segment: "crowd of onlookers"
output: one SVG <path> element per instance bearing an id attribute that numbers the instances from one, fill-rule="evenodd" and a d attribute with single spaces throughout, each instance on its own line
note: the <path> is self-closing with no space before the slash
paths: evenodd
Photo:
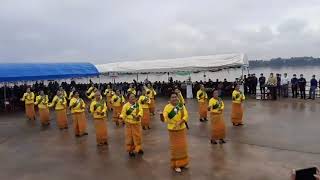
<path id="1" fill-rule="evenodd" d="M 306 91 L 308 86 L 309 98 L 311 99 L 315 99 L 318 86 L 318 82 L 314 75 L 309 84 L 301 73 L 299 78 L 294 74 L 292 78 L 289 78 L 286 73 L 282 75 L 280 74 L 275 74 L 271 73 L 268 78 L 261 74 L 259 78 L 254 74 L 244 75 L 242 79 L 237 78 L 234 82 L 230 82 L 225 79 L 221 81 L 217 78 L 214 82 L 210 79 L 207 81 L 198 81 L 194 82 L 188 81 L 173 81 L 172 79 L 168 82 L 163 82 L 157 81 L 153 83 L 153 87 L 159 96 L 168 96 L 175 88 L 179 88 L 184 96 L 186 97 L 187 85 L 191 85 L 193 94 L 194 96 L 202 83 L 207 90 L 209 97 L 213 89 L 218 89 L 220 96 L 225 97 L 230 97 L 234 88 L 234 84 L 243 84 L 244 94 L 255 97 L 258 96 L 262 99 L 276 99 L 280 97 L 290 97 L 297 98 L 299 95 L 301 99 L 306 99 Z M 73 81 L 70 83 L 63 82 L 60 84 L 56 81 L 51 81 L 46 85 L 41 82 L 36 82 L 31 86 L 31 90 L 37 94 L 41 89 L 48 95 L 50 100 L 54 97 L 60 86 L 67 92 L 70 92 L 73 87 L 79 92 L 81 97 L 86 97 L 86 91 L 91 86 L 92 82 L 86 84 Z M 12 87 L 6 87 L 6 97 L 7 105 L 9 105 L 15 109 L 23 108 L 23 103 L 19 101 L 23 94 L 29 86 L 25 85 L 15 85 Z M 127 90 L 131 83 L 137 89 L 138 93 L 143 87 L 145 82 L 138 82 L 134 80 L 132 83 L 124 82 L 116 83 L 105 83 L 95 84 L 96 87 L 102 91 L 104 91 L 107 87 L 108 84 L 114 89 L 120 90 L 122 94 L 126 94 Z M 4 87 L 0 87 L 0 109 L 4 109 Z M 257 90 L 259 91 L 257 96 Z"/>
<path id="2" fill-rule="evenodd" d="M 282 74 L 284 75 L 270 73 L 269 77 L 265 77 L 264 74 L 260 74 L 259 78 L 254 74 L 248 74 L 248 76 L 245 75 L 243 79 L 244 83 L 244 93 L 255 96 L 257 95 L 257 87 L 259 87 L 261 99 L 271 99 L 275 100 L 280 97 L 289 97 L 290 93 L 292 98 L 298 98 L 299 95 L 301 99 L 306 99 L 306 91 L 307 91 L 309 99 L 316 99 L 316 93 L 318 86 L 318 82 L 314 74 L 308 83 L 307 81 L 301 73 L 299 77 L 295 74 L 290 78 L 288 77 L 287 73 Z M 320 87 L 320 80 L 319 85 Z"/>
<path id="3" fill-rule="evenodd" d="M 123 82 L 117 83 L 104 83 L 96 84 L 91 82 L 86 84 L 81 83 L 77 83 L 73 81 L 70 83 L 63 82 L 60 84 L 56 81 L 51 81 L 46 85 L 41 82 L 35 82 L 32 86 L 24 85 L 15 85 L 11 87 L 6 87 L 6 89 L 3 87 L 0 88 L 0 109 L 4 109 L 5 103 L 14 109 L 23 109 L 24 105 L 20 100 L 27 88 L 30 87 L 32 91 L 37 95 L 42 89 L 49 98 L 49 100 L 53 99 L 60 86 L 69 94 L 69 93 L 73 87 L 79 92 L 81 97 L 86 98 L 86 92 L 91 85 L 94 84 L 99 90 L 104 91 L 109 84 L 114 90 L 118 90 L 125 95 L 131 83 L 136 88 L 138 92 L 143 89 L 145 82 L 136 82 L 134 79 L 132 83 Z M 186 89 L 188 84 L 192 84 L 192 91 L 194 96 L 199 89 L 201 84 L 202 84 L 206 87 L 210 94 L 213 88 L 219 89 L 221 96 L 231 96 L 232 91 L 234 83 L 232 82 L 228 82 L 226 79 L 222 82 L 217 79 L 214 83 L 210 78 L 209 81 L 198 81 L 191 83 L 186 82 L 188 81 L 177 81 L 161 82 L 157 81 L 153 83 L 153 87 L 156 91 L 158 96 L 169 96 L 172 91 L 176 88 L 179 88 L 184 96 L 186 97 Z M 6 94 L 6 103 L 4 98 L 4 94 Z"/>

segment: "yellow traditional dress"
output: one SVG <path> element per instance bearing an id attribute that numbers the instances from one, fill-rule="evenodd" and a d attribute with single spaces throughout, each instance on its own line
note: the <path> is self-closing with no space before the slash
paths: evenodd
<path id="1" fill-rule="evenodd" d="M 126 146 L 127 152 L 133 152 L 138 153 L 142 151 L 142 143 L 141 122 L 141 118 L 143 115 L 143 110 L 141 106 L 137 103 L 133 104 L 130 104 L 130 102 L 128 102 L 123 106 L 122 111 L 120 116 L 125 122 L 125 128 Z"/>
<path id="2" fill-rule="evenodd" d="M 115 122 L 118 126 L 121 122 L 120 116 L 122 108 L 122 107 L 125 102 L 124 96 L 120 95 L 119 96 L 115 94 L 115 95 L 112 96 L 111 101 L 112 109 L 113 107 L 112 118 L 113 122 Z"/>
<path id="3" fill-rule="evenodd" d="M 34 100 L 35 96 L 33 92 L 28 93 L 26 92 L 20 100 L 25 102 L 25 111 L 26 115 L 29 120 L 35 120 L 35 115 L 34 104 Z"/>
<path id="4" fill-rule="evenodd" d="M 57 96 L 57 95 L 53 98 L 52 102 L 49 105 L 50 109 L 51 107 L 55 107 L 57 123 L 57 125 L 61 130 L 63 129 L 67 129 L 68 127 L 67 116 L 66 109 L 67 105 L 67 101 L 65 97 L 63 96 Z"/>
<path id="5" fill-rule="evenodd" d="M 136 97 L 136 90 L 133 88 L 129 88 L 127 91 L 128 94 L 134 94 Z"/>
<path id="6" fill-rule="evenodd" d="M 44 126 L 49 125 L 50 115 L 49 107 L 48 106 L 49 100 L 47 95 L 42 96 L 40 95 L 36 97 L 35 105 L 39 105 L 38 106 L 40 121 L 43 127 Z"/>
<path id="7" fill-rule="evenodd" d="M 148 128 L 149 130 L 150 126 L 150 114 L 149 107 L 151 102 L 148 96 L 141 95 L 139 98 L 138 103 L 142 106 L 143 110 L 143 115 L 141 123 L 143 129 L 147 129 Z"/>
<path id="8" fill-rule="evenodd" d="M 148 88 L 146 89 L 147 95 L 149 98 L 150 99 L 150 103 L 149 107 L 150 113 L 154 115 L 155 113 L 155 96 L 157 95 L 156 91 L 152 88 Z"/>
<path id="9" fill-rule="evenodd" d="M 85 112 L 86 105 L 83 99 L 73 97 L 70 101 L 69 105 L 73 119 L 73 125 L 75 136 L 82 136 L 87 134 L 86 130 L 87 128 L 87 121 L 86 117 Z"/>
<path id="10" fill-rule="evenodd" d="M 104 93 L 105 97 L 106 95 L 107 100 L 107 104 L 108 110 L 111 110 L 112 108 L 111 99 L 114 94 L 115 94 L 112 89 L 106 89 Z"/>
<path id="11" fill-rule="evenodd" d="M 197 98 L 199 107 L 199 111 L 200 121 L 208 119 L 207 118 L 207 109 L 208 105 L 207 107 L 208 96 L 206 92 L 202 90 L 199 90 L 197 93 Z"/>
<path id="12" fill-rule="evenodd" d="M 180 103 L 178 105 L 174 106 L 170 103 L 169 104 L 165 106 L 163 113 L 164 122 L 168 123 L 167 124 L 167 128 L 169 132 L 170 141 L 171 159 L 171 167 L 175 169 L 176 168 L 182 168 L 188 165 L 189 161 L 187 144 L 186 129 L 186 125 L 187 124 L 183 123 L 179 126 L 176 125 L 178 121 L 183 120 L 186 122 L 188 121 L 188 112 L 184 105 Z"/>
<path id="13" fill-rule="evenodd" d="M 224 139 L 226 135 L 226 131 L 224 119 L 223 114 L 224 107 L 224 103 L 221 98 L 215 99 L 216 98 L 211 98 L 209 102 L 209 105 L 208 110 L 210 111 L 211 125 L 211 140 L 222 140 Z"/>
<path id="14" fill-rule="evenodd" d="M 98 145 L 107 145 L 108 143 L 108 138 L 107 136 L 108 134 L 106 121 L 107 113 L 107 106 L 105 101 L 103 100 L 98 101 L 94 100 L 93 100 L 90 106 L 90 112 L 92 113 L 94 121 L 96 133 L 96 140 Z"/>
<path id="15" fill-rule="evenodd" d="M 236 90 L 234 90 L 232 94 L 232 110 L 231 117 L 233 125 L 236 126 L 243 125 L 243 120 L 242 122 L 243 114 L 243 109 L 242 104 L 245 99 L 245 95 L 241 92 Z"/>

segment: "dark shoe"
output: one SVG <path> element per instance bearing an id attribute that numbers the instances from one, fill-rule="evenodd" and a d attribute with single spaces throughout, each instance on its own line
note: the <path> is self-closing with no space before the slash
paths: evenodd
<path id="1" fill-rule="evenodd" d="M 144 153 L 144 151 L 143 150 L 139 150 L 138 154 L 141 155 L 145 154 Z"/>
<path id="2" fill-rule="evenodd" d="M 151 129 L 148 125 L 148 129 L 150 130 Z"/>
<path id="3" fill-rule="evenodd" d="M 216 144 L 218 143 L 214 140 L 210 140 L 210 143 L 212 144 Z"/>
<path id="4" fill-rule="evenodd" d="M 239 124 L 237 125 L 239 126 L 243 126 L 245 124 L 241 123 Z"/>
<path id="5" fill-rule="evenodd" d="M 146 128 L 144 127 L 141 128 L 144 130 L 146 130 Z"/>
<path id="6" fill-rule="evenodd" d="M 220 141 L 220 144 L 222 144 L 226 143 L 222 138 Z"/>
<path id="7" fill-rule="evenodd" d="M 204 120 L 202 119 L 200 119 L 200 122 L 204 122 Z"/>
<path id="8" fill-rule="evenodd" d="M 108 142 L 105 142 L 102 144 L 107 145 L 108 145 Z"/>
<path id="9" fill-rule="evenodd" d="M 63 128 L 67 130 L 69 128 L 67 127 Z"/>
<path id="10" fill-rule="evenodd" d="M 87 132 L 83 134 L 84 136 L 89 134 Z"/>
<path id="11" fill-rule="evenodd" d="M 81 136 L 77 134 L 77 135 L 74 136 L 79 137 Z"/>
<path id="12" fill-rule="evenodd" d="M 204 118 L 204 121 L 208 121 L 208 119 L 206 118 Z"/>
<path id="13" fill-rule="evenodd" d="M 129 152 L 129 156 L 131 157 L 135 157 L 135 153 L 133 152 Z"/>
<path id="14" fill-rule="evenodd" d="M 97 146 L 103 146 L 105 144 L 102 143 L 98 143 Z"/>

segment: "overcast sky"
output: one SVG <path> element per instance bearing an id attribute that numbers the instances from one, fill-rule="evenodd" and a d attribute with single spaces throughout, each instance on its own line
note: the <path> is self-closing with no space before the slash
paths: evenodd
<path id="1" fill-rule="evenodd" d="M 261 59 L 277 57 L 306 56 L 320 57 L 320 0 L 314 0 L 180 0 L 129 0 L 123 1 L 117 0 L 0 0 L 0 62 L 48 62 L 59 61 L 64 62 L 89 61 L 95 64 L 128 60 L 141 60 L 161 58 L 170 58 L 236 52 L 243 52 L 248 54 L 249 59 Z"/>

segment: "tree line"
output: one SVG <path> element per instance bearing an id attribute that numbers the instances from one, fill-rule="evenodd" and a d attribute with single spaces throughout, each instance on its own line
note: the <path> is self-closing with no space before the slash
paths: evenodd
<path id="1" fill-rule="evenodd" d="M 266 67 L 268 66 L 273 67 L 292 66 L 320 66 L 320 58 L 308 57 L 293 57 L 289 58 L 275 58 L 268 60 L 250 60 L 249 62 L 249 66 L 252 67 Z"/>

